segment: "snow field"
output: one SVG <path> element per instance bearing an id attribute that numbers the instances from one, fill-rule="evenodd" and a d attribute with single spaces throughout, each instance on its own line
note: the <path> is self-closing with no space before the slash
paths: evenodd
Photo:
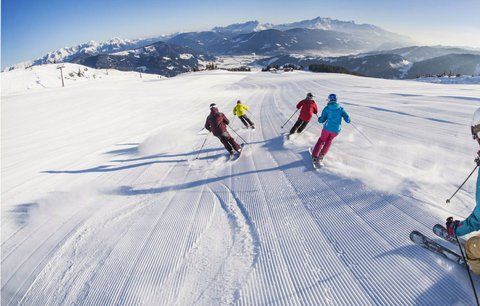
<path id="1" fill-rule="evenodd" d="M 407 236 L 414 228 L 430 235 L 432 226 L 450 216 L 465 217 L 473 207 L 474 186 L 471 180 L 450 205 L 442 204 L 473 167 L 472 159 L 477 148 L 469 135 L 470 116 L 480 103 L 480 87 L 473 85 L 444 85 L 362 78 L 344 75 L 295 72 L 282 74 L 213 72 L 188 74 L 165 80 L 139 79 L 137 75 L 113 74 L 102 79 L 60 88 L 25 90 L 19 79 L 30 80 L 30 71 L 20 78 L 2 76 L 2 303 L 33 305 L 93 304 L 98 305 L 171 304 L 390 305 L 470 305 L 474 301 L 463 269 L 412 244 Z M 314 145 L 322 127 L 312 120 L 306 132 L 286 142 L 280 133 L 288 131 L 293 122 L 279 128 L 294 111 L 294 106 L 310 90 L 321 108 L 328 93 L 335 92 L 355 124 L 374 144 L 367 142 L 360 132 L 347 124 L 334 142 L 322 170 L 313 173 L 307 148 Z M 232 126 L 249 144 L 238 161 L 228 162 L 219 141 L 210 135 L 198 159 L 194 160 L 206 136 L 202 128 L 212 102 L 232 120 Z M 251 107 L 251 118 L 256 124 L 256 131 L 241 129 L 241 123 L 231 112 L 238 98 Z M 43 67 L 35 73 L 42 79 L 51 77 L 59 71 Z"/>

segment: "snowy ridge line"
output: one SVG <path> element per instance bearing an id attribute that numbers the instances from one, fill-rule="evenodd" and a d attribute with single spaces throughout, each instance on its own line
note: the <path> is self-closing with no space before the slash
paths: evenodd
<path id="1" fill-rule="evenodd" d="M 373 248 L 374 245 L 372 245 L 367 249 L 369 249 L 369 253 L 364 253 L 363 256 L 366 259 Z M 394 294 L 396 290 L 387 290 L 387 292 L 390 292 L 391 296 L 395 296 L 398 300 L 399 296 Z M 369 288 L 370 283 L 363 283 L 368 292 L 375 288 Z M 407 285 L 410 276 L 407 275 L 403 277 L 404 283 L 405 281 Z M 333 232 L 331 232 L 327 234 L 329 237 L 333 237 L 338 236 Z M 360 254 L 359 253 L 362 249 L 362 248 L 356 248 L 355 251 L 356 254 Z M 291 181 L 294 185 L 298 180 L 298 176 L 293 176 L 296 177 L 296 181 Z M 301 194 L 304 193 L 301 189 L 297 189 L 297 192 Z M 388 275 L 388 273 L 389 269 L 385 269 L 382 271 Z M 390 280 L 391 284 L 395 283 L 397 280 L 398 282 L 397 278 L 394 278 L 395 280 L 396 281 Z M 321 214 L 324 215 L 326 210 L 324 209 L 323 208 Z M 351 241 L 360 241 L 363 239 L 359 238 L 361 239 L 354 239 Z M 378 295 L 375 295 L 371 297 L 373 298 L 377 298 L 378 300 Z M 323 181 L 325 179 L 321 178 L 321 174 L 317 174 Z M 376 271 L 381 266 L 379 265 L 377 265 Z M 402 274 L 403 273 L 399 273 L 398 275 L 397 273 L 397 277 Z M 384 300 L 384 301 L 380 303 L 385 303 L 388 301 Z M 382 291 L 383 293 L 386 288 L 384 287 Z M 299 183 L 296 185 L 298 185 L 302 186 L 303 185 Z M 322 199 L 326 197 L 321 197 L 318 199 Z M 405 289 L 409 287 L 404 285 Z M 329 197 L 328 196 L 325 198 L 332 198 L 331 196 Z M 314 217 L 319 217 L 320 215 L 315 216 L 314 214 Z M 352 219 L 350 219 L 350 224 L 352 221 Z M 385 283 L 386 280 L 383 280 L 385 281 L 381 283 Z M 281 155 L 281 152 L 277 153 Z M 328 192 L 331 189 L 327 189 Z M 403 301 L 407 303 L 407 301 L 408 300 Z M 467 295 L 465 292 L 464 296 Z M 347 261 L 347 266 L 349 265 Z M 356 226 L 357 228 L 360 226 Z M 341 237 L 337 237 L 337 239 L 339 238 Z M 334 240 L 332 241 L 336 241 L 338 240 Z M 379 275 L 380 277 L 383 275 Z M 412 301 L 408 302 L 408 303 L 412 303 L 410 302 Z M 332 220 L 331 217 L 330 220 Z M 461 296 L 458 297 L 461 298 Z M 311 192 L 310 190 L 309 193 Z"/>

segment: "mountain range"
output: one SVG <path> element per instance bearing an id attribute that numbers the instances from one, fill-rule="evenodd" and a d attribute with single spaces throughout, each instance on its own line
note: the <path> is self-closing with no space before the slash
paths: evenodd
<path id="1" fill-rule="evenodd" d="M 412 47 L 389 50 L 385 50 L 355 55 L 334 57 L 324 57 L 284 54 L 258 60 L 256 64 L 264 66 L 270 65 L 281 66 L 289 64 L 297 65 L 307 67 L 312 64 L 323 64 L 342 67 L 352 72 L 366 76 L 393 79 L 412 79 L 424 75 L 448 73 L 467 75 L 475 75 L 480 74 L 480 51 L 475 51 L 458 48 L 444 47 L 412 46 Z"/>
<path id="2" fill-rule="evenodd" d="M 71 62 L 99 69 L 109 69 L 111 68 L 124 71 L 141 71 L 147 73 L 158 74 L 169 77 L 197 69 L 205 61 L 214 59 L 212 56 L 201 54 L 189 48 L 170 44 L 160 41 L 153 44 L 135 49 L 108 54 L 98 54 L 93 56 L 83 57 L 78 57 Z"/>
<path id="3" fill-rule="evenodd" d="M 281 24 L 261 23 L 257 21 L 251 21 L 220 27 L 215 27 L 208 31 L 181 33 L 145 39 L 126 40 L 117 38 L 101 43 L 91 42 L 72 47 L 64 48 L 51 52 L 40 58 L 12 66 L 8 70 L 50 63 L 73 62 L 96 68 L 110 68 L 122 70 L 137 70 L 169 76 L 197 69 L 207 61 L 214 61 L 216 56 L 228 56 L 258 54 L 270 58 L 254 63 L 263 65 L 268 64 L 282 65 L 288 63 L 306 66 L 311 63 L 328 63 L 337 65 L 353 72 L 369 76 L 387 78 L 409 78 L 439 70 L 452 71 L 456 73 L 476 73 L 478 51 L 467 50 L 462 48 L 417 46 L 410 38 L 388 31 L 374 25 L 318 17 L 313 19 Z"/>

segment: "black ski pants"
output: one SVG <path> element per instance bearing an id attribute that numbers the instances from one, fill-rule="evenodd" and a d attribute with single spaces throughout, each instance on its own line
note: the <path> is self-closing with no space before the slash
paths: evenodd
<path id="1" fill-rule="evenodd" d="M 242 122 L 247 128 L 250 126 L 254 126 L 254 123 L 245 115 L 241 116 L 239 116 L 239 118 Z"/>
<path id="2" fill-rule="evenodd" d="M 300 133 L 303 131 L 309 122 L 308 121 L 304 121 L 300 119 L 298 119 L 290 131 L 290 134 L 294 134 L 295 132 Z"/>

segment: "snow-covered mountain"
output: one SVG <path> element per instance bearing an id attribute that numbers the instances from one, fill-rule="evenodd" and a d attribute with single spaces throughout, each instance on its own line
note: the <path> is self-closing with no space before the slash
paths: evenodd
<path id="1" fill-rule="evenodd" d="M 457 48 L 410 47 L 406 48 L 348 56 L 330 57 L 325 57 L 296 55 L 285 54 L 259 60 L 255 63 L 263 66 L 272 65 L 277 65 L 282 66 L 288 64 L 300 65 L 306 67 L 312 64 L 323 64 L 342 67 L 351 72 L 371 77 L 397 79 L 401 79 L 405 78 L 412 79 L 420 76 L 446 73 L 466 75 L 476 75 L 480 74 L 480 54 L 468 54 L 469 51 Z"/>
<path id="2" fill-rule="evenodd" d="M 257 32 L 269 29 L 274 29 L 284 31 L 298 28 L 305 29 L 311 29 L 333 31 L 359 35 L 359 34 L 376 36 L 379 39 L 386 39 L 394 41 L 400 44 L 412 44 L 413 41 L 408 37 L 387 31 L 377 26 L 370 24 L 358 24 L 353 21 L 343 21 L 331 18 L 317 17 L 316 18 L 304 20 L 296 22 L 280 24 L 262 23 L 256 20 L 233 24 L 222 27 L 215 27 L 211 30 L 218 33 L 241 34 L 245 34 L 253 32 Z"/>
<path id="3" fill-rule="evenodd" d="M 274 28 L 274 25 L 269 23 L 263 23 L 263 24 L 256 20 L 254 21 L 249 21 L 242 23 L 237 23 L 222 27 L 215 27 L 211 30 L 214 32 L 219 33 L 240 34 L 244 34 L 253 32 L 262 31 L 268 29 Z"/>
<path id="4" fill-rule="evenodd" d="M 327 51 L 338 54 L 353 53 L 411 45 L 413 42 L 407 38 L 384 30 L 373 25 L 342 21 L 328 18 L 317 17 L 313 19 L 290 23 L 276 25 L 257 21 L 249 21 L 221 27 L 214 27 L 211 31 L 195 32 L 166 35 L 153 38 L 132 40 L 116 38 L 100 43 L 93 41 L 75 46 L 62 48 L 51 52 L 37 59 L 16 64 L 3 70 L 9 70 L 50 63 L 69 62 L 78 62 L 83 58 L 101 54 L 109 54 L 139 48 L 160 41 L 165 41 L 202 52 L 208 52 L 214 54 L 229 54 L 260 53 L 312 51 L 321 52 Z M 260 32 L 262 39 L 256 37 Z"/>
<path id="5" fill-rule="evenodd" d="M 99 54 L 111 53 L 138 48 L 155 42 L 168 39 L 170 36 L 166 35 L 153 38 L 128 40 L 128 39 L 115 38 L 102 42 L 91 41 L 86 43 L 74 46 L 62 48 L 48 53 L 40 58 L 30 61 L 23 62 L 4 69 L 4 71 L 26 68 L 32 66 L 47 64 L 51 63 L 72 62 L 78 61 L 81 58 Z"/>
<path id="6" fill-rule="evenodd" d="M 477 57 L 473 57 L 452 55 L 467 54 L 480 55 L 480 51 L 449 47 L 411 46 L 414 42 L 407 37 L 390 32 L 371 24 L 358 24 L 352 21 L 344 21 L 328 18 L 317 17 L 313 19 L 281 24 L 260 23 L 256 20 L 219 27 L 215 27 L 210 31 L 182 33 L 147 39 L 126 40 L 117 38 L 102 43 L 90 42 L 72 47 L 59 49 L 31 62 L 20 63 L 6 70 L 48 63 L 68 62 L 84 64 L 91 67 L 102 68 L 110 67 L 125 70 L 133 70 L 144 69 L 149 72 L 172 76 L 196 68 L 204 59 L 213 60 L 213 56 L 230 56 L 255 54 L 273 57 L 264 62 L 282 65 L 286 63 L 291 63 L 305 66 L 316 63 L 333 63 L 353 72 L 368 76 L 387 78 L 410 78 L 441 70 L 460 74 L 477 73 Z M 148 52 L 141 48 L 163 40 L 156 52 Z M 192 54 L 190 58 L 181 58 L 181 54 Z M 426 61 L 437 57 L 437 61 Z M 455 63 L 453 59 L 460 61 Z"/>
<path id="7" fill-rule="evenodd" d="M 370 24 L 357 24 L 352 21 L 343 21 L 327 18 L 318 17 L 314 19 L 285 24 L 262 24 L 257 21 L 249 21 L 244 23 L 234 24 L 223 27 L 216 27 L 209 31 L 184 33 L 173 37 L 169 41 L 173 43 L 192 48 L 199 51 L 222 55 L 227 54 L 245 54 L 250 53 L 269 54 L 281 52 L 327 52 L 333 54 L 347 54 L 412 45 L 413 41 L 407 37 L 392 33 Z"/>
<path id="8" fill-rule="evenodd" d="M 108 68 L 126 71 L 142 71 L 147 73 L 158 74 L 171 77 L 179 74 L 197 69 L 201 66 L 204 61 L 213 59 L 211 56 L 200 53 L 189 48 L 179 46 L 160 41 L 137 49 L 135 49 L 106 54 L 100 54 L 74 59 L 73 62 L 85 65 L 94 68 Z"/>
<path id="9" fill-rule="evenodd" d="M 480 55 L 480 50 L 469 49 L 457 47 L 437 46 L 411 46 L 409 47 L 399 48 L 391 50 L 373 51 L 374 52 L 365 53 L 365 55 L 386 54 L 395 54 L 399 55 L 412 62 L 417 62 L 433 58 L 450 54 L 473 54 Z"/>

